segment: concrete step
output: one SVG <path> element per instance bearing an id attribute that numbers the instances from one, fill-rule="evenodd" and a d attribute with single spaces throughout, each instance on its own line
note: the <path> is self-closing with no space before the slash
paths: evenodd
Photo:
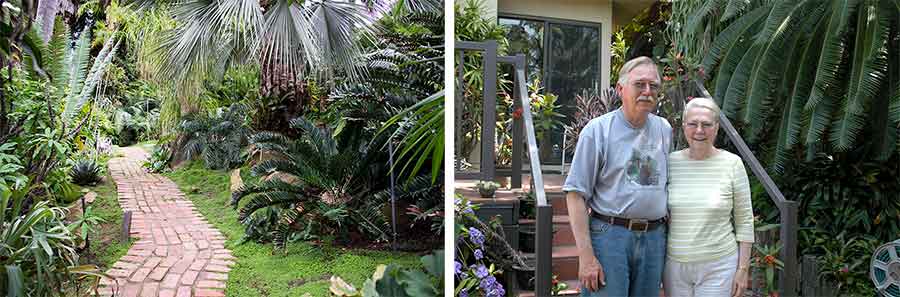
<path id="1" fill-rule="evenodd" d="M 574 237 L 569 220 L 567 215 L 553 215 L 553 223 L 555 231 L 553 238 L 553 246 L 564 245 L 575 245 Z M 520 219 L 519 222 L 520 226 L 527 225 L 533 225 L 535 220 L 529 219 Z"/>
<path id="2" fill-rule="evenodd" d="M 577 249 L 575 245 L 565 245 L 561 246 L 554 246 L 552 253 L 552 272 L 557 275 L 559 280 L 577 280 L 578 272 L 578 262 Z M 534 258 L 534 253 L 525 253 L 524 256 L 530 258 Z"/>
<path id="3" fill-rule="evenodd" d="M 580 285 L 578 280 L 566 280 L 561 282 L 567 283 L 567 289 L 560 291 L 560 294 L 555 296 L 580 296 Z M 534 291 L 529 291 L 521 290 L 514 296 L 523 297 L 536 297 Z"/>

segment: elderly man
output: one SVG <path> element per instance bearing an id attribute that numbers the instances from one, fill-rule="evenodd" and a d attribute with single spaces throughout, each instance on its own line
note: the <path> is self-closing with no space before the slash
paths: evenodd
<path id="1" fill-rule="evenodd" d="M 638 57 L 623 64 L 616 88 L 622 99 L 623 107 L 590 121 L 580 134 L 571 169 L 563 187 L 566 192 L 569 216 L 579 255 L 579 277 L 582 287 L 582 296 L 658 296 L 666 254 L 667 176 L 666 158 L 672 147 L 672 129 L 666 120 L 650 113 L 656 108 L 656 97 L 661 85 L 657 67 L 649 57 Z"/>

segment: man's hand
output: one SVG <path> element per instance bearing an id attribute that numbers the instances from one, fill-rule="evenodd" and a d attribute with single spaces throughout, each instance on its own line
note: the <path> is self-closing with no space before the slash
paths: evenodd
<path id="1" fill-rule="evenodd" d="M 747 286 L 748 280 L 748 273 L 749 273 L 747 268 L 738 268 L 735 273 L 734 282 L 732 288 L 732 297 L 742 297 Z"/>
<path id="2" fill-rule="evenodd" d="M 590 253 L 582 253 L 579 257 L 579 279 L 583 287 L 588 289 L 590 291 L 598 291 L 600 287 L 606 286 L 605 281 L 605 276 L 601 265 L 596 258 L 596 256 Z"/>

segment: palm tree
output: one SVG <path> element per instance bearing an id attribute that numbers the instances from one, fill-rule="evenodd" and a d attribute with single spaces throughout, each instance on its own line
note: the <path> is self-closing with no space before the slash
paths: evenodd
<path id="1" fill-rule="evenodd" d="M 774 167 L 778 170 L 791 155 L 805 151 L 808 159 L 817 152 L 842 153 L 859 146 L 866 146 L 866 153 L 883 161 L 898 151 L 898 128 L 900 121 L 900 5 L 899 0 L 780 0 L 776 1 L 708 1 L 700 5 L 699 12 L 687 19 L 686 31 L 702 37 L 702 32 L 718 32 L 707 47 L 699 46 L 687 56 L 703 56 L 702 65 L 709 73 L 716 73 L 710 83 L 717 99 L 728 117 L 744 126 L 742 133 L 751 143 L 775 145 Z"/>

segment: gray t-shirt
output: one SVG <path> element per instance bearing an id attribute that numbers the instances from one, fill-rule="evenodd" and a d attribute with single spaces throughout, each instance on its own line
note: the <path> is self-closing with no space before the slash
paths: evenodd
<path id="1" fill-rule="evenodd" d="M 622 110 L 618 109 L 590 121 L 581 132 L 569 172 L 562 190 L 579 192 L 586 200 L 588 206 L 596 212 L 609 216 L 654 220 L 667 215 L 667 194 L 666 190 L 667 174 L 667 155 L 672 149 L 672 129 L 669 123 L 663 118 L 650 114 L 643 127 L 635 128 L 626 120 Z"/>

